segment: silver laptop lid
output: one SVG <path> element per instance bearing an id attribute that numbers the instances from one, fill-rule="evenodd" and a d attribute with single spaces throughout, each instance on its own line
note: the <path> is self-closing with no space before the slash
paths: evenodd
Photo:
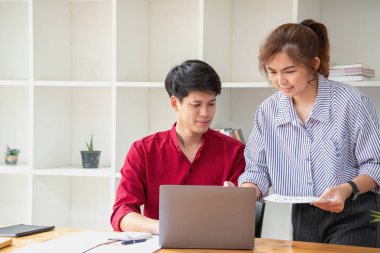
<path id="1" fill-rule="evenodd" d="M 211 186 L 166 185 L 161 185 L 160 189 L 159 210 L 159 243 L 162 248 L 194 248 L 217 249 L 250 249 L 254 248 L 256 195 L 254 188 Z"/>

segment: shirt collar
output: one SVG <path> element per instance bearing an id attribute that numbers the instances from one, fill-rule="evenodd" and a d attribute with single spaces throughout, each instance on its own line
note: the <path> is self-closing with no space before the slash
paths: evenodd
<path id="1" fill-rule="evenodd" d="M 174 123 L 170 131 L 170 135 L 172 142 L 178 150 L 182 152 L 180 146 L 179 147 L 178 137 L 176 131 L 176 123 Z M 210 131 L 212 131 L 213 130 L 209 129 L 202 135 L 203 142 L 201 148 L 201 150 L 204 145 L 205 141 L 209 139 L 210 135 Z"/>
<path id="2" fill-rule="evenodd" d="M 318 73 L 318 89 L 317 98 L 310 115 L 310 119 L 314 119 L 318 121 L 325 122 L 329 121 L 330 115 L 330 93 L 331 87 L 328 81 L 325 77 Z M 280 95 L 278 106 L 279 106 L 278 111 L 275 122 L 276 126 L 279 126 L 287 123 L 291 123 L 294 125 L 298 125 L 298 119 L 291 99 L 283 94 L 282 92 L 279 92 L 279 97 Z"/>
<path id="3" fill-rule="evenodd" d="M 279 126 L 287 123 L 291 123 L 296 126 L 298 124 L 297 121 L 298 118 L 295 111 L 293 106 L 292 99 L 286 96 L 281 92 L 279 92 L 280 99 L 279 100 L 279 106 L 277 115 L 276 120 L 276 126 Z"/>
<path id="4" fill-rule="evenodd" d="M 318 75 L 318 93 L 315 105 L 313 107 L 310 117 L 316 120 L 323 122 L 328 122 L 330 118 L 330 104 L 331 100 L 330 96 L 331 92 L 331 85 L 328 80 L 323 75 L 319 74 Z"/>
<path id="5" fill-rule="evenodd" d="M 176 148 L 176 149 L 180 151 L 180 147 L 178 142 L 178 138 L 176 132 L 176 123 L 174 123 L 170 131 L 170 135 L 172 142 Z"/>

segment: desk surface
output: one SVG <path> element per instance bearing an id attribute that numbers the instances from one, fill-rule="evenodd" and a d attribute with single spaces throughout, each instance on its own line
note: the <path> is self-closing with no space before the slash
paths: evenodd
<path id="1" fill-rule="evenodd" d="M 374 248 L 358 247 L 324 244 L 303 242 L 267 239 L 256 239 L 254 253 L 267 253 L 271 252 L 284 253 L 323 253 L 327 252 L 332 253 L 380 253 L 380 249 Z M 1 249 L 1 253 L 7 253 L 33 243 L 38 242 L 43 242 L 69 234 L 81 231 L 83 230 L 71 228 L 57 228 L 55 230 L 24 237 L 14 238 L 13 245 Z M 200 252 L 200 250 L 184 249 L 160 249 L 155 253 L 185 253 Z M 201 250 L 202 253 L 244 253 L 252 252 L 252 250 Z"/>

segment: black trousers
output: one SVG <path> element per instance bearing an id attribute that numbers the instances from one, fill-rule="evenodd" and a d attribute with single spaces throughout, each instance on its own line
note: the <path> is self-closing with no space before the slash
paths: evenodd
<path id="1" fill-rule="evenodd" d="M 374 219 L 370 214 L 369 210 L 375 210 L 380 211 L 380 195 L 372 192 L 368 192 L 360 195 L 355 201 L 346 201 L 344 210 L 340 213 L 332 213 L 321 209 L 309 204 L 293 204 L 292 211 L 293 240 L 346 245 L 370 247 L 380 247 L 380 222 L 369 222 Z"/>

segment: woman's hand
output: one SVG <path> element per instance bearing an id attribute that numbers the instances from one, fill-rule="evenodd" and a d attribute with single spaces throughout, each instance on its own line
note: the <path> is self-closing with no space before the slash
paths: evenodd
<path id="1" fill-rule="evenodd" d="M 346 183 L 341 185 L 329 188 L 328 187 L 320 197 L 321 201 L 317 201 L 312 204 L 316 206 L 321 209 L 334 213 L 338 213 L 343 212 L 346 199 L 351 195 L 352 190 L 350 185 Z"/>

